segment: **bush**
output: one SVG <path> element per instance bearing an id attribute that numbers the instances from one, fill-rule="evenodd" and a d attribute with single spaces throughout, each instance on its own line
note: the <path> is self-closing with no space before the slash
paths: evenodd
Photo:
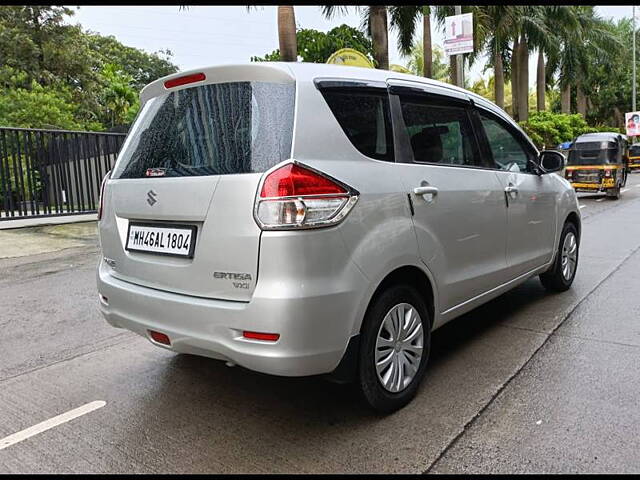
<path id="1" fill-rule="evenodd" d="M 560 114 L 547 111 L 531 112 L 528 121 L 519 123 L 520 125 L 538 147 L 554 148 L 561 143 L 574 140 L 577 136 L 587 133 L 602 131 L 613 131 L 622 133 L 620 129 L 616 127 L 604 126 L 589 126 L 582 115 L 578 114 Z"/>

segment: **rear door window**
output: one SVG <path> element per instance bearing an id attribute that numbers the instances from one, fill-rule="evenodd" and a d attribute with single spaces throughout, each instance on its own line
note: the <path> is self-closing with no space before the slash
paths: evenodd
<path id="1" fill-rule="evenodd" d="M 409 95 L 399 94 L 402 115 L 413 154 L 415 163 L 433 163 L 466 166 L 477 166 L 479 157 L 470 119 L 464 106 L 455 104 L 448 104 L 443 100 L 435 101 L 425 95 Z"/>
<path id="2" fill-rule="evenodd" d="M 355 148 L 362 154 L 374 159 L 394 162 L 393 138 L 388 94 L 386 88 L 354 87 L 346 87 L 319 87 L 322 94 L 336 119 Z"/>
<path id="3" fill-rule="evenodd" d="M 260 82 L 232 82 L 191 87 L 165 94 L 149 100 L 144 106 L 132 128 L 120 154 L 112 178 L 139 178 L 149 176 L 200 176 L 263 172 L 280 162 L 290 157 L 292 143 L 295 85 Z"/>

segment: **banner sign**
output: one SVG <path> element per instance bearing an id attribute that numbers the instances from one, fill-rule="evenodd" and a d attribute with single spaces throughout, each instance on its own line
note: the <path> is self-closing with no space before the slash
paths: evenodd
<path id="1" fill-rule="evenodd" d="M 445 17 L 445 32 L 444 45 L 445 55 L 449 56 L 454 55 L 473 52 L 473 13 L 464 14 Z"/>
<path id="2" fill-rule="evenodd" d="M 625 117 L 626 133 L 627 136 L 636 136 L 640 135 L 640 112 L 629 112 L 625 113 Z"/>
<path id="3" fill-rule="evenodd" d="M 329 58 L 326 63 L 370 68 L 374 68 L 372 62 L 362 53 L 354 49 L 348 48 L 343 48 L 333 53 Z"/>

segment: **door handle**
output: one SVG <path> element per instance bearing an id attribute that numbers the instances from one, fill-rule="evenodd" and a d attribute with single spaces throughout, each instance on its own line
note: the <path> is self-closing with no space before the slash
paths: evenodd
<path id="1" fill-rule="evenodd" d="M 428 186 L 420 186 L 422 187 L 417 187 L 413 189 L 414 194 L 416 195 L 420 195 L 420 196 L 429 194 L 433 195 L 437 195 L 438 191 L 438 187 Z"/>
<path id="2" fill-rule="evenodd" d="M 518 188 L 512 184 L 510 183 L 504 190 L 505 194 L 505 198 L 506 206 L 509 207 L 509 198 L 515 199 L 518 193 Z"/>
<path id="3" fill-rule="evenodd" d="M 518 192 L 518 188 L 515 186 L 510 184 L 505 188 L 505 192 L 509 194 L 515 193 L 516 195 Z"/>

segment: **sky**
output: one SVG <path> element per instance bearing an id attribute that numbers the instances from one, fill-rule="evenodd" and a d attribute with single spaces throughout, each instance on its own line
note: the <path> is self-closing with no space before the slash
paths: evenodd
<path id="1" fill-rule="evenodd" d="M 183 70 L 218 64 L 248 62 L 252 56 L 261 56 L 278 48 L 277 23 L 277 6 L 258 6 L 249 11 L 243 6 L 207 6 L 197 5 L 181 11 L 178 6 L 70 6 L 76 13 L 66 21 L 73 24 L 80 23 L 84 29 L 106 35 L 113 35 L 123 44 L 151 52 L 168 49 L 173 53 L 172 62 Z M 360 26 L 361 16 L 352 6 L 346 15 L 338 15 L 330 20 L 324 19 L 319 6 L 295 6 L 296 24 L 300 28 L 310 28 L 325 32 L 343 23 L 356 27 Z M 597 11 L 601 16 L 617 19 L 632 16 L 632 6 L 597 6 Z M 391 30 L 389 40 L 389 62 L 404 65 L 409 61 L 402 57 L 396 48 L 397 40 L 395 33 Z M 481 59 L 466 74 L 472 83 L 483 75 L 482 70 L 485 62 Z M 432 41 L 442 46 L 443 34 L 432 21 Z M 530 71 L 535 73 L 537 55 L 530 55 Z M 419 22 L 417 38 L 421 38 L 423 22 Z M 531 87 L 535 82 L 535 74 L 529 74 Z M 483 77 L 488 79 L 489 71 Z"/>

